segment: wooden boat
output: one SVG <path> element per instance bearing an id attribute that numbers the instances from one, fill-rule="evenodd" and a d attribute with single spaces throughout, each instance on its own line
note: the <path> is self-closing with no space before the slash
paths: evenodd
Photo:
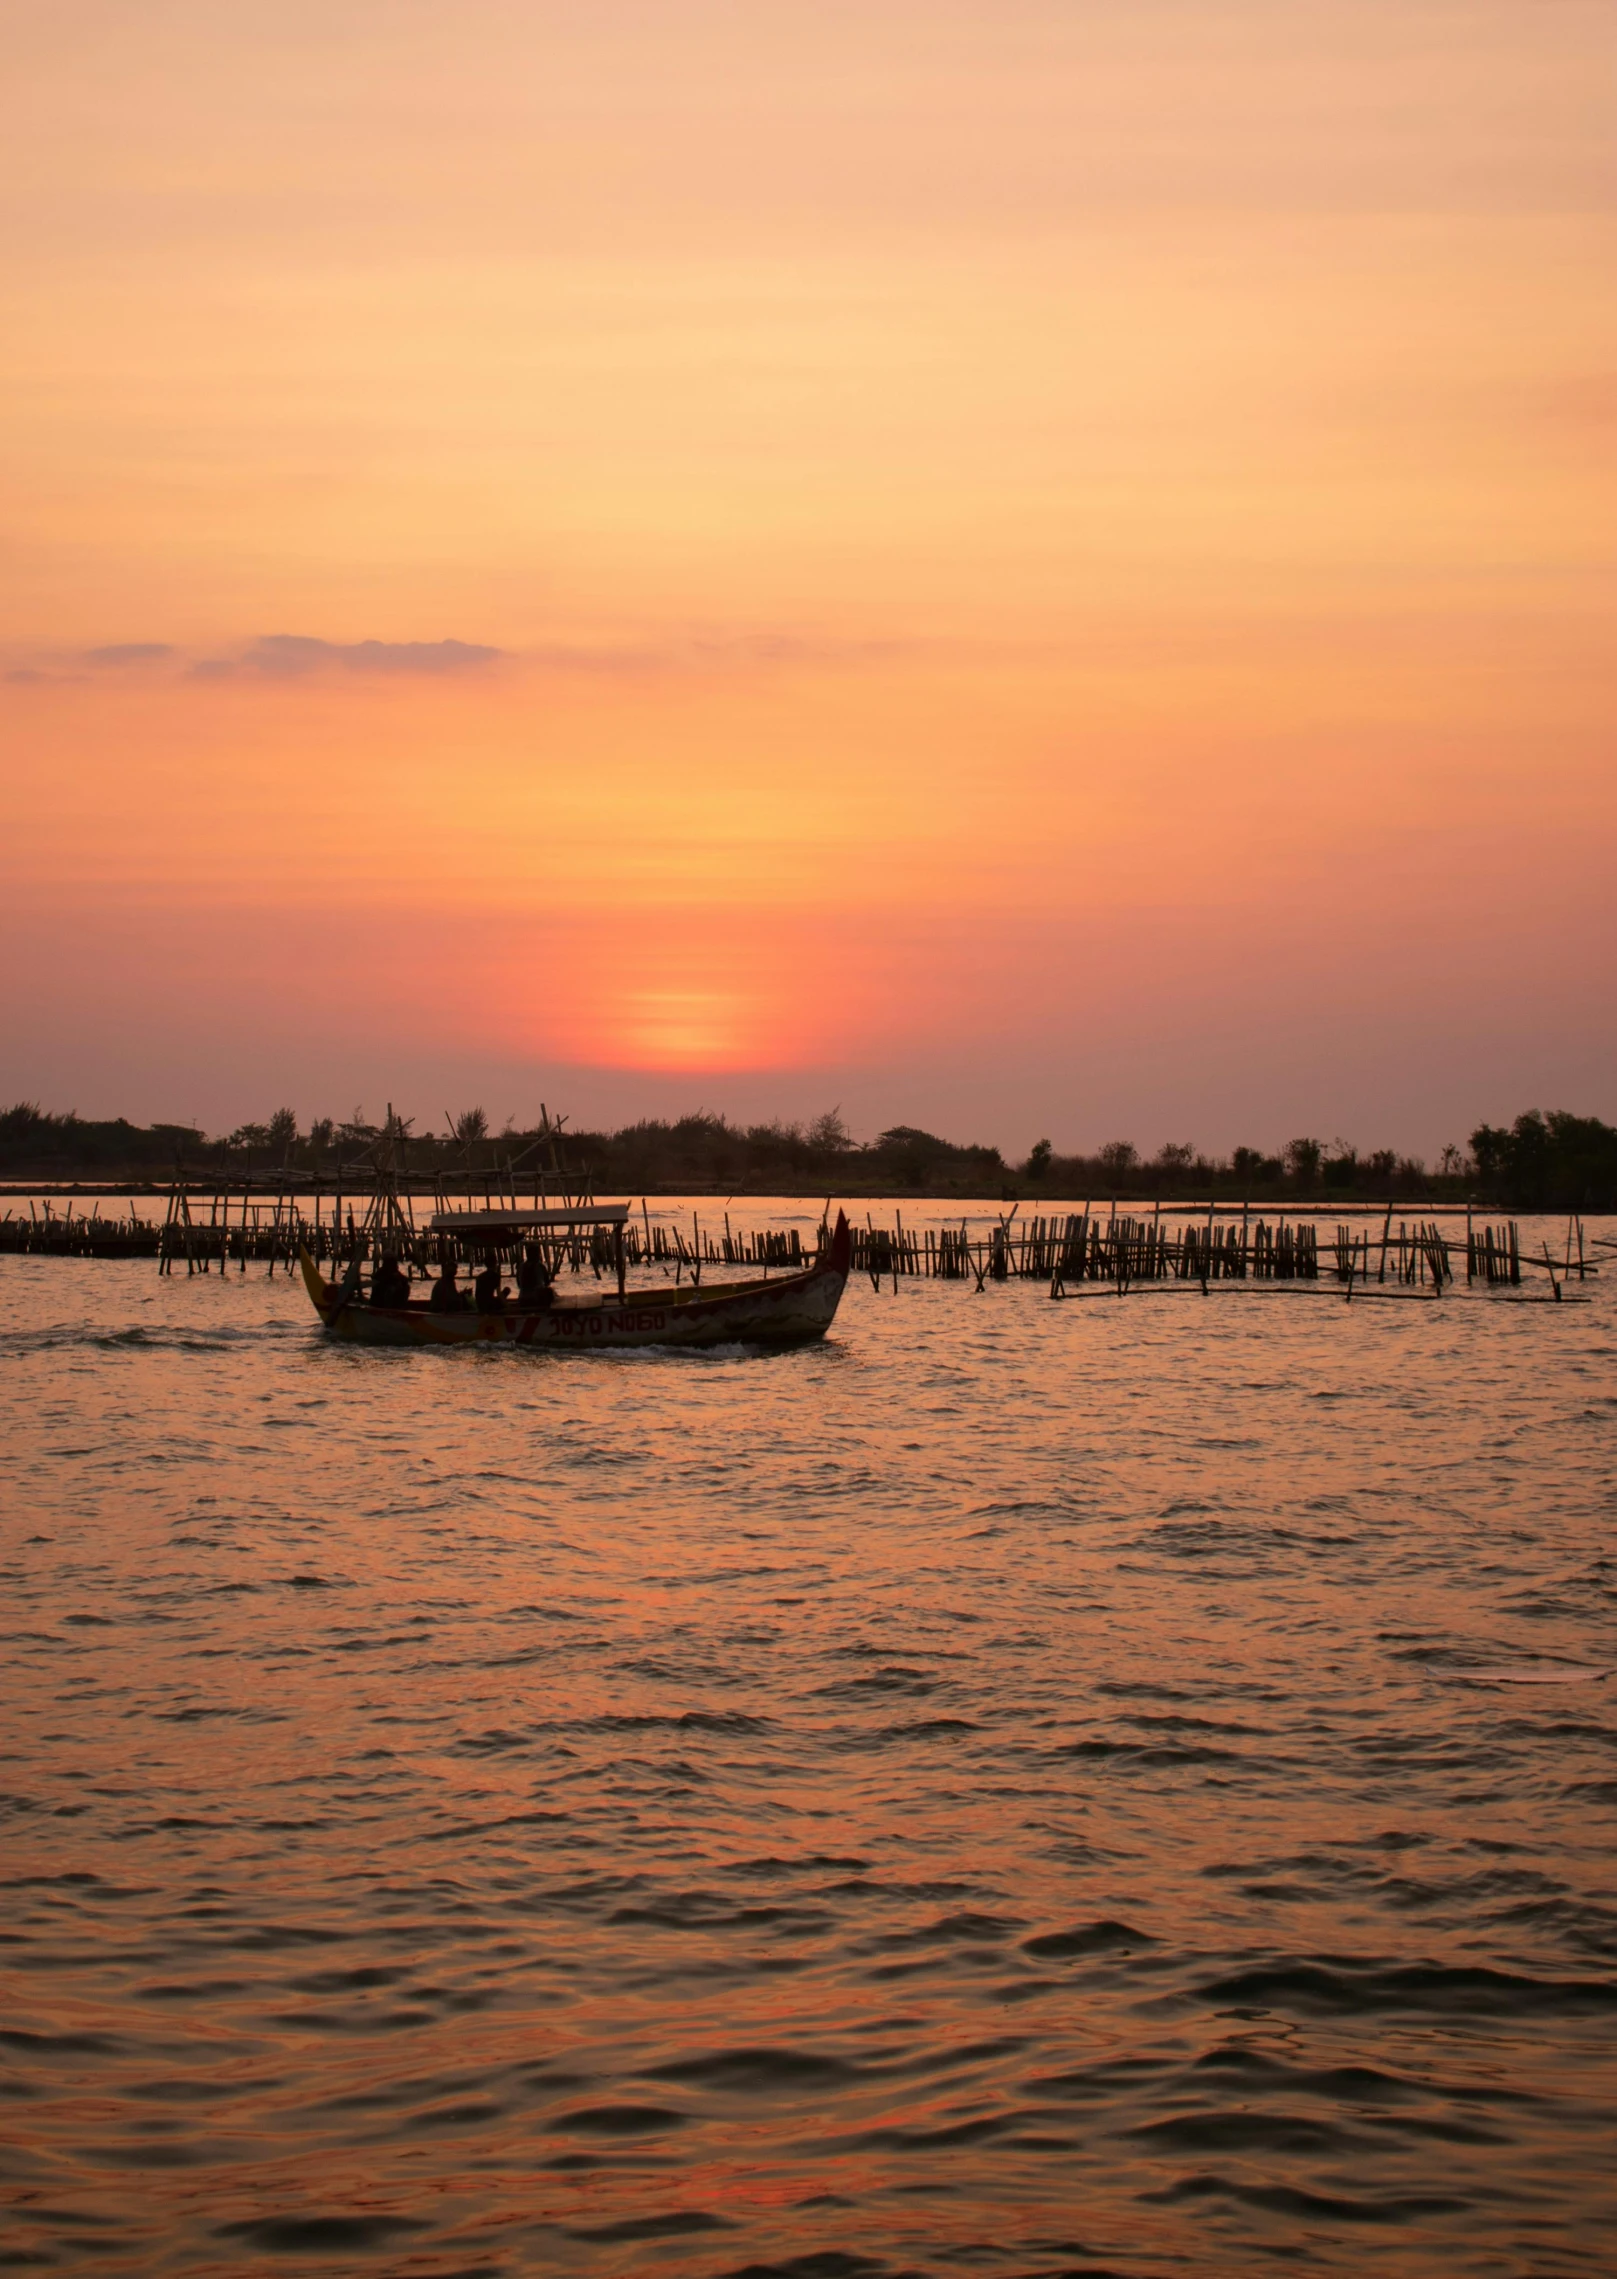
<path id="1" fill-rule="evenodd" d="M 839 1212 L 828 1250 L 806 1271 L 739 1282 L 632 1291 L 605 1298 L 561 1298 L 544 1310 L 529 1310 L 510 1300 L 491 1311 L 436 1312 L 424 1301 L 380 1308 L 324 1279 L 306 1250 L 299 1253 L 306 1290 L 329 1335 L 351 1342 L 389 1346 L 501 1344 L 574 1351 L 659 1346 L 709 1347 L 732 1343 L 782 1348 L 823 1338 L 834 1318 L 848 1275 L 853 1240 L 844 1214 Z"/>

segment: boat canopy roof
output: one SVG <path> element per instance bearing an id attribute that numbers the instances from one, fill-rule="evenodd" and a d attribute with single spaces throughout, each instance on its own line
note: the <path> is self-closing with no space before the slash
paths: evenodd
<path id="1" fill-rule="evenodd" d="M 446 1233 L 486 1233 L 504 1230 L 622 1225 L 630 1213 L 629 1203 L 562 1207 L 527 1208 L 513 1207 L 436 1211 L 429 1222 L 430 1231 Z"/>

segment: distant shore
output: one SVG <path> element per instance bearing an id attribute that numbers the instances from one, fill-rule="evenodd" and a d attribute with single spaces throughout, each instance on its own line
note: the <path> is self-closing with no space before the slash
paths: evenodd
<path id="1" fill-rule="evenodd" d="M 615 1131 L 577 1131 L 544 1113 L 537 1128 L 493 1130 L 479 1107 L 424 1132 L 390 1111 L 382 1123 L 320 1119 L 303 1128 L 291 1108 L 213 1138 L 192 1126 L 91 1121 L 24 1102 L 0 1111 L 0 1194 L 163 1195 L 177 1179 L 202 1194 L 358 1192 L 382 1182 L 412 1194 L 562 1195 L 889 1198 L 1027 1205 L 1046 1211 L 1114 1200 L 1123 1209 L 1234 1207 L 1369 1210 L 1467 1204 L 1523 1210 L 1604 1211 L 1617 1208 L 1617 1128 L 1563 1110 L 1523 1112 L 1508 1126 L 1479 1125 L 1432 1164 L 1396 1151 L 1298 1136 L 1275 1150 L 1243 1145 L 1220 1157 L 1174 1142 L 1147 1157 L 1127 1140 L 1070 1153 L 1041 1138 L 1019 1162 L 992 1145 L 956 1143 L 914 1126 L 896 1125 L 867 1141 L 855 1140 L 834 1108 L 809 1122 L 736 1125 L 706 1110 L 671 1121 L 645 1119 Z"/>

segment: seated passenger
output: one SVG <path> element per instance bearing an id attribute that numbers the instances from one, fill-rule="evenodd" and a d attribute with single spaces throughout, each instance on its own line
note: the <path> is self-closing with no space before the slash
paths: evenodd
<path id="1" fill-rule="evenodd" d="M 429 1310 L 439 1313 L 459 1313 L 462 1309 L 462 1295 L 456 1284 L 456 1264 L 453 1256 L 446 1256 L 442 1262 L 440 1272 L 429 1297 Z"/>
<path id="2" fill-rule="evenodd" d="M 551 1276 L 542 1251 L 538 1245 L 529 1245 L 524 1251 L 517 1288 L 517 1304 L 526 1311 L 544 1311 L 552 1305 L 554 1295 Z"/>
<path id="3" fill-rule="evenodd" d="M 499 1262 L 493 1253 L 487 1253 L 474 1285 L 475 1308 L 480 1314 L 498 1310 L 502 1299 L 510 1293 L 501 1286 Z"/>
<path id="4" fill-rule="evenodd" d="M 410 1280 L 394 1253 L 386 1253 L 380 1260 L 373 1274 L 371 1289 L 371 1303 L 378 1307 L 393 1308 L 408 1305 L 410 1296 Z"/>

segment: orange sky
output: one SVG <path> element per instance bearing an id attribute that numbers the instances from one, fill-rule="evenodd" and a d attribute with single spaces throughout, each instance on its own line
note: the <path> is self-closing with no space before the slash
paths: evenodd
<path id="1" fill-rule="evenodd" d="M 4 808 L 0 1091 L 82 1111 L 236 1122 L 290 1099 L 306 1117 L 392 1097 L 429 1119 L 474 1097 L 526 1119 L 542 1096 L 587 1120 L 698 1105 L 801 1114 L 840 1100 L 858 1130 L 904 1119 L 1003 1144 L 1279 1140 L 1301 1130 L 1430 1150 L 1532 1102 L 1617 1114 L 1613 606 L 1617 593 L 1617 179 L 1606 6 L 1176 0 L 825 4 L 382 7 L 63 6 L 11 27 L 0 241 Z"/>

